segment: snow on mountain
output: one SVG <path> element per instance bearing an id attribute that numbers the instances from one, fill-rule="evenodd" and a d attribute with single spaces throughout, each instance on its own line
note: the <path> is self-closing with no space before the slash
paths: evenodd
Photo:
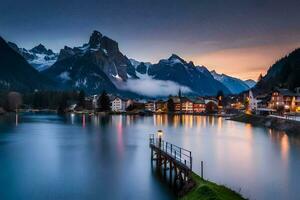
<path id="1" fill-rule="evenodd" d="M 245 83 L 250 87 L 248 88 L 253 88 L 256 84 L 256 82 L 254 80 L 250 79 L 246 80 L 243 82 Z"/>
<path id="2" fill-rule="evenodd" d="M 131 58 L 129 59 L 132 65 L 136 68 L 141 62 L 138 61 L 134 59 Z"/>
<path id="3" fill-rule="evenodd" d="M 57 85 L 46 77 L 42 75 L 29 64 L 25 59 L 19 52 L 19 48 L 14 44 L 6 42 L 3 38 L 0 37 L 0 53 L 1 57 L 0 62 L 0 90 L 3 89 L 7 90 L 20 91 L 24 92 L 25 91 L 32 91 L 36 89 L 52 89 L 57 87 Z"/>
<path id="4" fill-rule="evenodd" d="M 34 53 L 34 59 L 30 60 L 28 60 L 29 64 L 30 64 L 34 67 L 39 71 L 43 71 L 43 70 L 47 69 L 53 65 L 57 60 L 58 55 L 56 54 L 48 55 L 44 54 L 40 54 L 36 53 L 35 55 Z"/>
<path id="5" fill-rule="evenodd" d="M 55 80 L 57 80 L 72 88 L 83 89 L 88 93 L 98 93 L 105 89 L 108 92 L 119 92 L 119 87 L 126 82 L 129 77 L 133 79 L 136 78 L 135 68 L 127 57 L 120 52 L 117 42 L 104 35 L 97 31 L 93 31 L 89 39 L 88 43 L 78 47 L 71 48 L 66 46 L 60 50 L 57 61 L 52 67 L 42 72 Z"/>
<path id="6" fill-rule="evenodd" d="M 232 77 L 224 74 L 218 74 L 216 71 L 212 70 L 211 73 L 215 80 L 216 80 L 220 82 L 224 85 L 229 89 L 231 93 L 236 94 L 238 94 L 251 88 L 243 81 L 237 78 Z"/>
<path id="7" fill-rule="evenodd" d="M 28 50 L 24 48 L 20 48 L 15 44 L 11 42 L 8 42 L 9 46 L 12 48 L 24 57 L 27 61 L 30 64 L 36 69 L 39 71 L 42 71 L 49 68 L 50 67 L 57 61 L 58 55 L 59 54 L 55 53 L 50 49 L 46 49 L 44 45 L 40 44 L 29 50 Z"/>
<path id="8" fill-rule="evenodd" d="M 215 71 L 209 72 L 205 66 L 195 66 L 193 62 L 187 62 L 177 55 L 173 54 L 168 59 L 161 59 L 158 63 L 154 64 L 147 62 L 142 62 L 132 59 L 128 59 L 125 55 L 120 52 L 117 42 L 95 30 L 91 35 L 88 42 L 81 46 L 72 48 L 67 46 L 60 50 L 59 54 L 55 53 L 41 44 L 29 50 L 19 47 L 13 43 L 9 43 L 10 47 L 12 48 L 25 58 L 34 68 L 61 84 L 69 88 L 83 89 L 90 93 L 97 93 L 105 89 L 109 92 L 126 92 L 128 91 L 144 95 L 161 96 L 167 96 L 170 94 L 175 94 L 180 88 L 184 91 L 191 94 L 206 95 L 216 95 L 220 89 L 226 94 L 233 93 L 239 93 L 252 87 L 255 82 L 248 80 L 244 82 L 242 80 L 225 75 L 216 73 Z"/>
<path id="9" fill-rule="evenodd" d="M 181 87 L 185 87 L 189 89 L 190 93 L 201 95 L 216 95 L 219 90 L 223 90 L 224 93 L 230 93 L 228 89 L 221 83 L 215 80 L 210 73 L 205 67 L 201 66 L 196 66 L 191 62 L 187 62 L 177 55 L 173 54 L 167 59 L 161 59 L 158 63 L 150 65 L 148 68 L 144 66 L 139 68 L 141 64 L 136 68 L 138 78 L 140 75 L 138 74 L 146 74 L 152 78 L 150 79 L 156 80 L 175 83 Z M 164 95 L 169 95 L 168 92 Z"/>

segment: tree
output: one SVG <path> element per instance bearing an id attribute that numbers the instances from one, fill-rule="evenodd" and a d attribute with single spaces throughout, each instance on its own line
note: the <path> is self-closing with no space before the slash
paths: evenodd
<path id="1" fill-rule="evenodd" d="M 68 105 L 67 106 L 68 99 L 68 95 L 65 93 L 63 93 L 61 97 L 60 102 L 58 108 L 58 113 L 61 114 L 65 113 Z"/>
<path id="2" fill-rule="evenodd" d="M 182 92 L 180 88 L 179 87 L 178 96 L 180 99 L 182 96 Z"/>
<path id="3" fill-rule="evenodd" d="M 7 98 L 8 106 L 9 110 L 17 110 L 22 104 L 22 97 L 20 93 L 16 92 L 9 92 Z"/>
<path id="4" fill-rule="evenodd" d="M 168 101 L 167 102 L 167 106 L 168 112 L 174 112 L 175 108 L 174 102 L 172 98 L 169 97 Z"/>
<path id="5" fill-rule="evenodd" d="M 83 108 L 85 108 L 85 94 L 84 90 L 80 90 L 78 97 L 78 101 L 77 106 Z"/>
<path id="6" fill-rule="evenodd" d="M 260 82 L 261 81 L 263 77 L 262 73 L 260 73 L 259 78 L 258 76 L 257 82 Z"/>
<path id="7" fill-rule="evenodd" d="M 220 90 L 217 92 L 217 96 L 216 96 L 218 100 L 218 106 L 223 106 L 224 94 L 222 90 Z"/>
<path id="8" fill-rule="evenodd" d="M 207 103 L 206 106 L 206 111 L 208 114 L 212 114 L 217 112 L 218 108 L 218 106 L 213 102 L 211 101 Z"/>
<path id="9" fill-rule="evenodd" d="M 109 97 L 106 92 L 107 91 L 103 91 L 101 95 L 98 99 L 98 103 L 97 101 L 98 107 L 98 111 L 105 112 L 111 111 L 110 110 L 110 101 Z"/>
<path id="10" fill-rule="evenodd" d="M 41 108 L 42 101 L 41 94 L 40 92 L 36 91 L 35 91 L 33 95 L 33 101 L 32 105 L 33 103 L 33 108 L 37 109 Z"/>
<path id="11" fill-rule="evenodd" d="M 4 92 L 0 91 L 0 107 L 3 107 L 3 109 L 6 105 L 7 107 L 7 92 Z"/>
<path id="12" fill-rule="evenodd" d="M 126 111 L 133 111 L 135 108 L 136 107 L 132 104 L 130 104 L 126 109 Z"/>

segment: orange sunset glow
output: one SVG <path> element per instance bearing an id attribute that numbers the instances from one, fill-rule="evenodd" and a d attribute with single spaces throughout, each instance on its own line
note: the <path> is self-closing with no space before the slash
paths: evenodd
<path id="1" fill-rule="evenodd" d="M 273 64 L 280 58 L 285 56 L 289 52 L 300 46 L 300 43 L 290 43 L 292 44 L 276 45 L 270 45 L 260 46 L 245 48 L 240 48 L 228 49 L 217 51 L 212 52 L 199 55 L 193 55 L 187 58 L 194 61 L 197 64 L 206 66 L 210 70 L 216 70 L 217 72 L 240 78 L 244 80 L 249 79 L 257 80 L 260 73 L 265 74 L 269 67 Z"/>

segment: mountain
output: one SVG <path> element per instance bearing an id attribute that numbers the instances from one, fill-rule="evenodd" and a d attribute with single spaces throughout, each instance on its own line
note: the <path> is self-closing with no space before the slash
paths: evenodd
<path id="1" fill-rule="evenodd" d="M 242 81 L 222 74 L 210 73 L 205 66 L 196 66 L 191 62 L 187 62 L 175 54 L 166 59 L 161 59 L 158 63 L 154 64 L 147 62 L 140 62 L 133 59 L 128 59 L 120 50 L 117 42 L 97 31 L 93 31 L 87 43 L 77 47 L 70 47 L 66 46 L 57 54 L 52 51 L 41 44 L 29 50 L 19 47 L 13 43 L 9 43 L 10 47 L 16 51 L 19 56 L 23 56 L 30 64 L 40 71 L 41 74 L 58 83 L 60 88 L 77 89 L 83 89 L 89 94 L 93 94 L 100 93 L 103 89 L 111 93 L 135 96 L 145 95 L 158 96 L 167 96 L 170 94 L 176 94 L 180 88 L 186 93 L 193 95 L 216 95 L 218 91 L 222 90 L 225 94 L 236 93 L 250 87 Z"/>
<path id="2" fill-rule="evenodd" d="M 37 89 L 49 89 L 55 87 L 53 82 L 46 77 L 42 75 L 29 64 L 28 63 L 23 56 L 18 53 L 12 48 L 10 46 L 4 39 L 0 37 L 0 90 L 30 91 Z"/>
<path id="3" fill-rule="evenodd" d="M 293 91 L 296 87 L 300 87 L 300 48 L 298 48 L 286 56 L 277 61 L 276 63 L 271 66 L 267 72 L 267 74 L 263 77 L 261 79 L 256 85 L 254 89 L 260 92 L 267 92 L 271 90 L 276 87 L 282 87 L 287 88 Z"/>
<path id="4" fill-rule="evenodd" d="M 57 61 L 53 66 L 42 72 L 44 74 L 61 83 L 66 85 L 71 88 L 82 89 L 89 93 L 98 93 L 105 89 L 110 92 L 114 92 L 118 91 L 118 86 L 124 84 L 128 78 L 137 78 L 134 66 L 133 66 L 128 58 L 120 52 L 117 42 L 103 35 L 99 31 L 94 31 L 90 37 L 88 43 L 78 47 L 71 48 L 66 46 L 60 50 Z"/>
<path id="5" fill-rule="evenodd" d="M 216 80 L 214 78 L 208 70 L 203 66 L 195 66 L 192 61 L 188 63 L 177 55 L 173 54 L 168 59 L 164 59 L 160 60 L 157 64 L 150 65 L 148 68 L 148 75 L 151 76 L 154 80 L 172 81 L 182 86 L 185 86 L 191 89 L 195 94 L 202 95 L 216 95 L 219 90 L 223 90 L 222 91 L 227 94 L 231 92 L 223 85 L 223 84 Z"/>
<path id="6" fill-rule="evenodd" d="M 140 62 L 133 59 L 130 59 L 131 64 L 135 67 L 136 72 L 140 73 L 141 74 L 147 74 L 148 70 L 148 69 L 152 64 L 149 62 Z"/>
<path id="7" fill-rule="evenodd" d="M 36 69 L 39 71 L 42 71 L 48 68 L 53 65 L 56 61 L 58 57 L 58 54 L 54 53 L 51 49 L 46 49 L 46 47 L 44 45 L 40 44 L 33 48 L 29 50 L 28 50 L 24 48 L 19 48 L 15 43 L 9 42 L 8 43 L 11 48 L 12 48 L 24 57 L 28 62 L 30 64 Z"/>
<path id="8" fill-rule="evenodd" d="M 248 85 L 249 88 L 253 88 L 256 84 L 256 82 L 254 80 L 250 79 L 246 80 L 243 82 Z"/>
<path id="9" fill-rule="evenodd" d="M 246 82 L 245 82 L 237 78 L 232 77 L 224 74 L 219 74 L 215 71 L 211 71 L 211 73 L 214 78 L 215 79 L 219 81 L 229 89 L 232 94 L 238 94 L 251 88 L 250 87 Z"/>

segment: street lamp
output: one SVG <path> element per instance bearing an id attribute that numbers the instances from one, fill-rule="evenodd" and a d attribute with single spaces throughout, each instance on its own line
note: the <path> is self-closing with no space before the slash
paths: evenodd
<path id="1" fill-rule="evenodd" d="M 162 130 L 158 130 L 157 133 L 157 134 L 159 141 L 159 148 L 161 148 L 161 144 L 162 140 L 163 132 Z"/>
<path id="2" fill-rule="evenodd" d="M 157 134 L 159 138 L 162 138 L 163 134 L 163 131 L 162 130 L 158 130 L 157 133 Z"/>

